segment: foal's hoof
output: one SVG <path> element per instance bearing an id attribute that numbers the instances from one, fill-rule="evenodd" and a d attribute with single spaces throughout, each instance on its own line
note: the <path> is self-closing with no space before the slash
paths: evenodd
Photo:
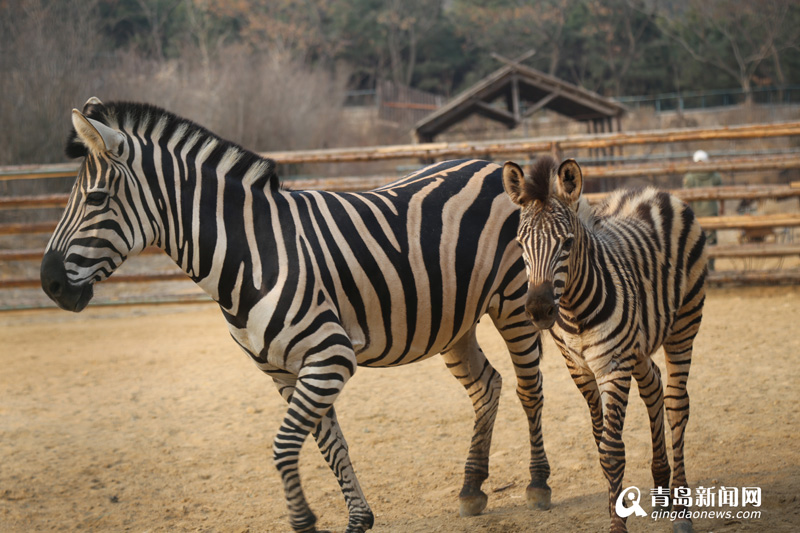
<path id="1" fill-rule="evenodd" d="M 466 496 L 459 496 L 460 508 L 459 512 L 461 517 L 469 517 L 478 515 L 486 508 L 488 501 L 488 496 L 480 490 L 478 493 Z"/>
<path id="2" fill-rule="evenodd" d="M 348 525 L 344 533 L 364 533 L 373 527 L 374 523 L 374 514 L 368 509 L 351 514 Z"/>
<path id="3" fill-rule="evenodd" d="M 526 490 L 527 506 L 533 510 L 549 510 L 551 505 L 551 488 L 541 488 L 528 486 Z"/>
<path id="4" fill-rule="evenodd" d="M 691 521 L 687 520 L 676 520 L 673 524 L 673 533 L 693 533 L 693 526 Z"/>

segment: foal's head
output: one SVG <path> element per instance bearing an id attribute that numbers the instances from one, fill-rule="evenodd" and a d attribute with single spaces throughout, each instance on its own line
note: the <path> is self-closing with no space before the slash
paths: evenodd
<path id="1" fill-rule="evenodd" d="M 541 329 L 549 329 L 555 322 L 558 312 L 558 306 L 569 278 L 571 256 L 580 223 L 577 213 L 582 190 L 583 179 L 580 167 L 573 159 L 566 159 L 559 167 L 551 157 L 543 157 L 535 164 L 530 176 L 526 176 L 518 164 L 506 162 L 503 169 L 503 181 L 505 189 L 512 201 L 521 207 L 520 220 L 517 237 L 522 249 L 528 275 L 528 291 L 526 310 L 535 326 Z"/>

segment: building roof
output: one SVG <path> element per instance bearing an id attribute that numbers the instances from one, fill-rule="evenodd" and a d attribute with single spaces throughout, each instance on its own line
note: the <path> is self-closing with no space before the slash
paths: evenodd
<path id="1" fill-rule="evenodd" d="M 622 104 L 532 68 L 513 62 L 495 71 L 417 123 L 415 130 L 419 142 L 431 142 L 434 137 L 473 114 L 478 114 L 506 125 L 510 129 L 519 125 L 523 119 L 544 108 L 549 109 L 578 121 L 588 121 L 621 117 L 627 110 Z M 502 96 L 506 102 L 505 108 L 495 103 Z"/>

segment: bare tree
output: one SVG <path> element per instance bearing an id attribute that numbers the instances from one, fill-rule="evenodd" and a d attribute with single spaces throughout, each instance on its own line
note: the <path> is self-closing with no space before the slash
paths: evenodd
<path id="1" fill-rule="evenodd" d="M 746 104 L 753 102 L 752 83 L 757 71 L 767 60 L 772 59 L 779 77 L 783 75 L 780 63 L 780 51 L 797 47 L 800 31 L 792 24 L 793 18 L 787 16 L 790 9 L 795 8 L 795 0 L 772 0 L 753 2 L 737 0 L 687 0 L 685 10 L 661 11 L 662 31 L 685 49 L 693 59 L 718 69 L 736 79 L 746 96 Z"/>
<path id="2" fill-rule="evenodd" d="M 44 0 L 23 0 L 18 2 L 0 2 L 0 78 L 0 120 L 6 127 L 0 128 L 0 164 L 43 163 L 63 160 L 64 125 L 69 118 L 69 110 L 85 101 L 99 85 L 101 79 L 92 73 L 100 60 L 101 40 L 97 30 L 96 2 L 83 0 L 48 1 Z"/>
<path id="3" fill-rule="evenodd" d="M 386 42 L 389 56 L 392 79 L 396 84 L 409 86 L 412 81 L 416 65 L 418 44 L 435 26 L 438 17 L 441 12 L 442 0 L 390 0 L 385 10 L 378 14 L 377 21 L 386 33 Z"/>
<path id="4" fill-rule="evenodd" d="M 175 10 L 180 4 L 180 0 L 136 0 L 146 19 L 150 32 L 150 38 L 153 54 L 158 59 L 164 59 L 164 54 L 163 47 L 165 30 L 164 29 L 167 21 Z"/>

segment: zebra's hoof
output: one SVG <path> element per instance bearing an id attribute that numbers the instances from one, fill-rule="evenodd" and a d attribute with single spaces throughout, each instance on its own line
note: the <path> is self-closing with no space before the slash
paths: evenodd
<path id="1" fill-rule="evenodd" d="M 469 517 L 478 515 L 486 508 L 488 501 L 488 496 L 481 491 L 479 493 L 467 496 L 459 496 L 460 506 L 460 517 Z"/>
<path id="2" fill-rule="evenodd" d="M 529 486 L 526 490 L 527 506 L 533 510 L 549 510 L 551 505 L 551 488 L 542 488 Z"/>
<path id="3" fill-rule="evenodd" d="M 345 531 L 345 533 L 364 533 L 373 527 L 374 523 L 374 515 L 368 508 L 366 511 L 362 511 L 357 514 L 355 513 L 351 514 L 348 526 Z"/>
<path id="4" fill-rule="evenodd" d="M 693 526 L 691 521 L 687 520 L 678 520 L 673 523 L 673 533 L 693 533 Z"/>

